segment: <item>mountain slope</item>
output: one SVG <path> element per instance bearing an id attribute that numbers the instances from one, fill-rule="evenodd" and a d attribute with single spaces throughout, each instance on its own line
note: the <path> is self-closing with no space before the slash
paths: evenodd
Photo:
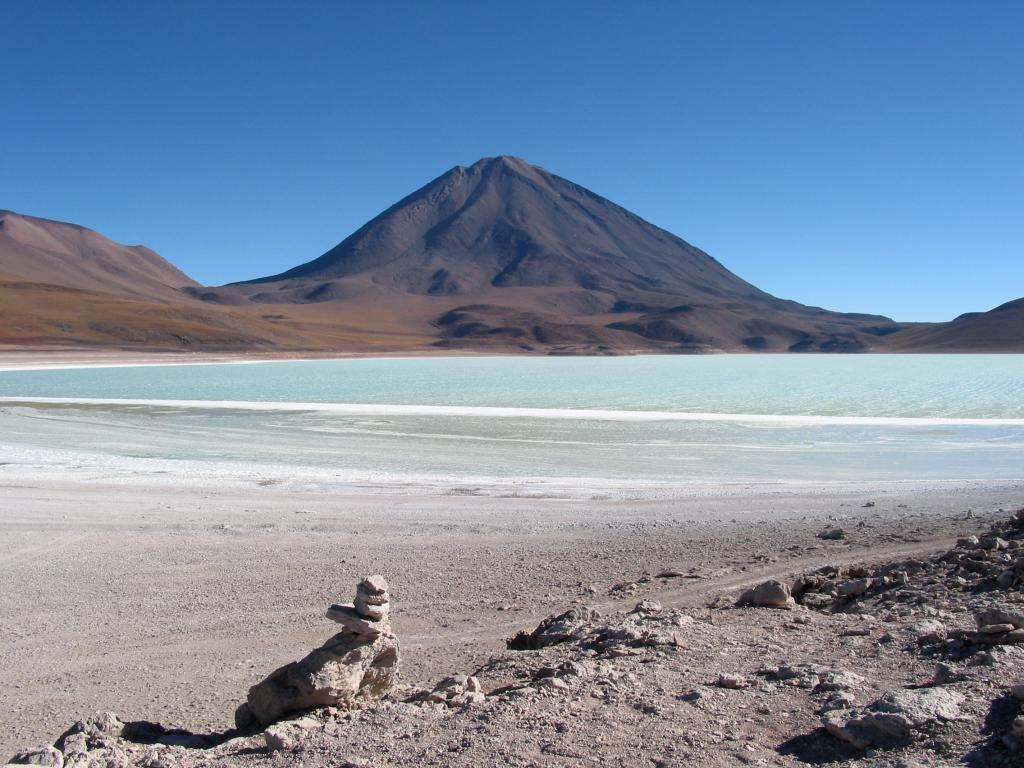
<path id="1" fill-rule="evenodd" d="M 191 350 L 276 353 L 333 350 L 372 353 L 425 348 L 435 337 L 414 332 L 378 313 L 370 312 L 350 323 L 318 313 L 315 308 L 296 306 L 285 312 L 264 313 L 260 307 L 223 307 L 185 300 L 179 302 L 147 300 L 30 281 L 0 274 L 0 345 L 110 347 L 161 350 Z"/>
<path id="2" fill-rule="evenodd" d="M 361 306 L 387 306 L 435 331 L 438 346 L 493 349 L 503 347 L 560 352 L 664 351 L 864 351 L 877 347 L 881 338 L 902 328 L 882 316 L 839 314 L 778 299 L 739 278 L 707 254 L 591 191 L 519 159 L 501 156 L 454 168 L 389 208 L 322 256 L 280 274 L 220 288 L 189 291 L 203 299 L 224 303 L 325 304 L 324 313 L 358 313 Z"/>
<path id="3" fill-rule="evenodd" d="M 764 299 L 767 295 L 732 274 L 707 254 L 585 189 L 514 157 L 487 158 L 469 167 L 458 166 L 396 204 L 316 260 L 256 283 L 290 280 L 329 280 L 371 273 L 373 282 L 420 295 L 457 295 L 475 293 L 493 287 L 555 286 L 618 294 L 679 294 Z"/>
<path id="4" fill-rule="evenodd" d="M 180 287 L 199 285 L 152 250 L 141 246 L 128 246 L 117 243 L 94 231 L 81 226 L 0 210 L 0 273 L 38 283 L 152 300 L 181 300 Z"/>
<path id="5" fill-rule="evenodd" d="M 964 314 L 949 322 L 931 325 L 897 334 L 891 340 L 893 351 L 934 352 L 1024 352 L 1024 297 L 1001 305 L 989 311 Z"/>

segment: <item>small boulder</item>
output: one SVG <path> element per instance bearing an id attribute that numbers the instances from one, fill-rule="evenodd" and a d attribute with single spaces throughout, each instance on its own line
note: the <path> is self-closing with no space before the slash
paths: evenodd
<path id="1" fill-rule="evenodd" d="M 636 605 L 632 613 L 643 614 L 651 614 L 661 612 L 663 609 L 662 605 L 658 602 L 653 600 L 645 599 Z"/>
<path id="2" fill-rule="evenodd" d="M 997 607 L 990 607 L 977 611 L 974 615 L 975 620 L 978 627 L 989 625 L 1009 624 L 1014 628 L 1024 628 L 1024 611 L 1019 611 L 1004 609 Z"/>
<path id="3" fill-rule="evenodd" d="M 600 618 L 600 613 L 595 609 L 583 605 L 560 614 L 550 616 L 543 620 L 532 633 L 521 632 L 506 642 L 510 650 L 536 650 L 581 638 L 592 627 L 594 622 Z"/>
<path id="4" fill-rule="evenodd" d="M 1018 715 L 1011 724 L 1007 732 L 1003 738 L 1004 744 L 1019 755 L 1024 751 L 1024 715 Z"/>
<path id="5" fill-rule="evenodd" d="M 770 579 L 742 593 L 737 605 L 748 605 L 786 609 L 792 609 L 795 603 L 789 588 L 779 580 Z"/>
<path id="6" fill-rule="evenodd" d="M 821 675 L 819 684 L 815 687 L 815 692 L 852 691 L 858 690 L 864 687 L 866 680 L 862 676 L 852 672 L 837 669 L 829 671 Z"/>
<path id="7" fill-rule="evenodd" d="M 851 579 L 840 583 L 837 587 L 838 594 L 842 597 L 850 598 L 862 596 L 869 590 L 873 583 L 873 579 L 868 576 L 863 578 Z"/>
<path id="8" fill-rule="evenodd" d="M 888 692 L 866 708 L 847 712 L 837 710 L 826 713 L 822 722 L 827 732 L 859 749 L 899 747 L 910 743 L 916 733 L 959 718 L 963 698 L 958 694 L 939 687 L 927 689 L 900 689 Z"/>
<path id="9" fill-rule="evenodd" d="M 822 715 L 839 710 L 848 710 L 855 706 L 855 699 L 852 693 L 845 691 L 839 691 L 830 696 L 818 710 L 817 714 Z"/>
<path id="10" fill-rule="evenodd" d="M 945 625 L 941 622 L 933 619 L 926 619 L 916 624 L 912 630 L 916 636 L 916 641 L 918 645 L 932 645 L 943 642 L 946 638 L 947 632 Z"/>

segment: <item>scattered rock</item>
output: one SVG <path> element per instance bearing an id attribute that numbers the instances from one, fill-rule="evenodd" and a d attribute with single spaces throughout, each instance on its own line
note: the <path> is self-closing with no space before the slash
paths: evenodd
<path id="1" fill-rule="evenodd" d="M 464 675 L 456 675 L 444 679 L 437 684 L 431 692 L 418 696 L 417 701 L 421 703 L 427 703 L 442 704 L 448 707 L 463 707 L 483 702 L 487 698 L 477 677 Z"/>
<path id="2" fill-rule="evenodd" d="M 18 764 L 57 765 L 66 768 L 193 768 L 253 761 L 280 764 L 366 766 L 366 754 L 386 754 L 388 761 L 412 764 L 426 753 L 470 755 L 483 765 L 526 754 L 511 751 L 514 737 L 528 744 L 530 758 L 571 765 L 583 760 L 613 764 L 641 738 L 652 764 L 698 764 L 709 752 L 747 764 L 779 760 L 769 750 L 790 739 L 777 753 L 783 761 L 816 762 L 820 756 L 784 750 L 830 750 L 816 735 L 793 733 L 813 710 L 832 736 L 860 749 L 901 749 L 890 756 L 872 752 L 856 763 L 875 768 L 960 764 L 1008 766 L 1024 751 L 1024 652 L 1011 644 L 1023 638 L 1024 512 L 1014 518 L 979 537 L 963 537 L 944 555 L 882 564 L 831 564 L 797 577 L 788 588 L 783 581 L 768 581 L 743 593 L 751 605 L 816 608 L 788 613 L 669 608 L 657 602 L 659 585 L 646 575 L 631 584 L 651 597 L 607 615 L 582 606 L 550 617 L 509 644 L 534 652 L 497 654 L 473 675 L 452 675 L 431 688 L 393 687 L 398 649 L 389 622 L 390 597 L 385 580 L 370 576 L 359 585 L 352 604 L 332 606 L 327 614 L 341 625 L 339 634 L 306 657 L 275 672 L 249 696 L 258 705 L 265 695 L 273 710 L 320 708 L 313 716 L 261 723 L 248 700 L 239 713 L 249 732 L 240 736 L 169 731 L 152 723 L 124 723 L 109 712 L 77 724 L 35 760 L 17 755 Z M 867 692 L 887 678 L 909 685 L 876 698 Z M 879 637 L 878 644 L 836 639 L 869 632 Z M 770 662 L 753 676 L 742 675 L 758 657 Z M 484 594 L 479 604 L 492 607 L 509 596 Z M 596 717 L 575 718 L 577 704 Z M 849 746 L 832 745 L 836 755 L 847 755 Z M 658 576 L 677 579 L 668 568 Z"/>
<path id="3" fill-rule="evenodd" d="M 656 613 L 662 611 L 663 609 L 662 605 L 658 602 L 653 600 L 643 600 L 635 606 L 633 613 Z"/>
<path id="4" fill-rule="evenodd" d="M 743 676 L 735 674 L 721 674 L 718 678 L 716 684 L 723 688 L 737 690 L 746 688 L 750 686 L 750 682 Z"/>
<path id="5" fill-rule="evenodd" d="M 837 527 L 828 527 L 817 534 L 817 538 L 825 540 L 840 540 L 845 538 L 846 534 L 843 528 Z"/>

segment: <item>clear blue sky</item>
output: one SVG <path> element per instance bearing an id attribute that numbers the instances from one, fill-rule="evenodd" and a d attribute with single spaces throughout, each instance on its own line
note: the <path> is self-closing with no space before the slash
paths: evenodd
<path id="1" fill-rule="evenodd" d="M 496 154 L 515 154 L 598 192 L 711 253 L 740 276 L 777 295 L 834 309 L 877 312 L 903 320 L 942 320 L 1024 295 L 1024 2 L 784 2 L 388 2 L 71 2 L 4 1 L 0 53 L 0 207 L 85 224 L 121 241 L 149 245 L 201 281 L 214 284 L 274 273 L 319 255 L 388 205 L 453 166 Z"/>

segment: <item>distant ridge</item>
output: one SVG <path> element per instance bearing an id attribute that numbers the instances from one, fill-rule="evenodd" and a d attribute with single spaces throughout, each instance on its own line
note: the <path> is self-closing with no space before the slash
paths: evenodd
<path id="1" fill-rule="evenodd" d="M 900 335 L 893 340 L 893 351 L 934 352 L 1024 352 L 1024 297 L 1003 304 L 987 312 L 966 313 L 947 323 L 931 324 Z"/>

